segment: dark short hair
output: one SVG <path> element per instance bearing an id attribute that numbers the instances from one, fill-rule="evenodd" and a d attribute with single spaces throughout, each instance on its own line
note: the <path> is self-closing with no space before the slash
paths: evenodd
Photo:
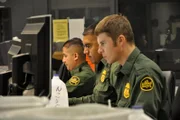
<path id="1" fill-rule="evenodd" d="M 78 46 L 83 47 L 83 44 L 81 39 L 79 38 L 75 38 L 77 37 L 70 39 L 66 41 L 63 45 L 63 47 L 67 47 L 68 48 L 73 45 L 74 45 Z"/>
<path id="2" fill-rule="evenodd" d="M 90 25 L 86 28 L 84 29 L 83 36 L 88 35 L 94 35 L 94 31 L 96 26 L 98 23 L 99 22 L 94 22 L 94 23 Z"/>
<path id="3" fill-rule="evenodd" d="M 79 38 L 75 38 L 77 37 L 70 39 L 66 41 L 63 45 L 63 47 L 70 48 L 68 47 L 74 46 L 78 48 L 78 54 L 82 56 L 82 58 L 85 58 L 85 55 L 83 51 L 84 51 L 84 48 L 82 40 Z"/>

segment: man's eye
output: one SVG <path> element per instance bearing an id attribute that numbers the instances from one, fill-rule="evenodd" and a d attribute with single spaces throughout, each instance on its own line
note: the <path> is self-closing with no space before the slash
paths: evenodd
<path id="1" fill-rule="evenodd" d="M 101 42 L 101 46 L 105 45 L 104 44 L 104 42 Z"/>
<path id="2" fill-rule="evenodd" d="M 84 45 L 85 48 L 90 48 L 90 45 L 86 44 L 88 45 Z"/>

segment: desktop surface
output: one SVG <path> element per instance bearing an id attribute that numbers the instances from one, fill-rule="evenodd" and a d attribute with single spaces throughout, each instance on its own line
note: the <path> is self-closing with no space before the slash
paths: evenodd
<path id="1" fill-rule="evenodd" d="M 0 73 L 1 73 L 8 70 L 8 66 L 0 66 Z"/>

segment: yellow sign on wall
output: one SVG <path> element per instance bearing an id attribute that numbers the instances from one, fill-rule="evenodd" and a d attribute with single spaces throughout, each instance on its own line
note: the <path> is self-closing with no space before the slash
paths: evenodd
<path id="1" fill-rule="evenodd" d="M 56 19 L 54 20 L 53 21 L 53 38 L 54 42 L 63 42 L 67 41 L 69 37 L 68 36 L 68 19 Z"/>

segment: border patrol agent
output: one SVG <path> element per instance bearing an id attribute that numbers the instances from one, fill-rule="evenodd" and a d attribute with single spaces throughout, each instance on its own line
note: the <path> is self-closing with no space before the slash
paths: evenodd
<path id="1" fill-rule="evenodd" d="M 109 15 L 101 20 L 97 25 L 95 29 L 95 33 L 97 36 L 99 47 L 98 52 L 103 55 L 104 59 L 110 64 L 115 62 L 119 62 L 119 67 L 112 68 L 111 76 L 110 78 L 110 82 L 116 90 L 117 96 L 117 100 L 116 105 L 119 107 L 127 107 L 140 106 L 144 109 L 145 113 L 154 119 L 161 119 L 166 120 L 169 116 L 169 108 L 168 110 L 169 105 L 167 88 L 165 79 L 159 67 L 151 60 L 142 54 L 139 50 L 135 45 L 134 40 L 134 35 L 130 24 L 128 20 L 125 16 L 119 15 Z"/>
<path id="2" fill-rule="evenodd" d="M 86 57 L 84 53 L 83 52 L 83 44 L 81 39 L 77 38 L 72 38 L 74 39 L 68 40 L 68 41 L 64 43 L 63 48 L 63 61 L 67 68 L 70 72 L 72 77 L 66 82 L 66 85 L 68 93 L 68 97 L 80 97 L 86 95 L 92 94 L 95 82 L 95 75 L 94 73 L 86 61 Z"/>
<path id="3" fill-rule="evenodd" d="M 135 49 L 130 55 L 124 65 L 122 66 L 117 67 L 112 70 L 112 74 L 110 78 L 112 83 L 115 87 L 116 91 L 118 94 L 117 103 L 116 103 L 118 107 L 125 107 L 142 106 L 146 114 L 147 114 L 154 119 L 157 119 L 158 115 L 158 114 L 162 114 L 161 111 L 163 112 L 161 106 L 162 108 L 164 104 L 168 104 L 166 100 L 169 100 L 166 97 L 167 90 L 165 89 L 166 83 L 159 67 L 152 61 L 148 58 L 142 54 L 138 48 L 135 48 Z M 163 115 L 165 116 L 160 116 L 162 117 L 167 117 L 167 115 Z"/>

